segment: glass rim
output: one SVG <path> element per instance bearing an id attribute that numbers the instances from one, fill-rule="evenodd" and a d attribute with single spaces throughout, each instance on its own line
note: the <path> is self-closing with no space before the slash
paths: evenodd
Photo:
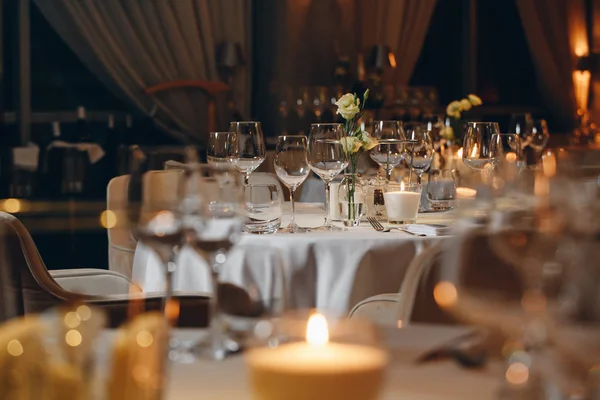
<path id="1" fill-rule="evenodd" d="M 465 123 L 473 125 L 479 125 L 490 124 L 499 125 L 499 123 L 498 122 L 488 121 L 468 121 Z"/>
<path id="2" fill-rule="evenodd" d="M 313 123 L 312 122 L 311 127 L 316 126 L 343 126 L 343 124 L 341 123 Z"/>
<path id="3" fill-rule="evenodd" d="M 306 138 L 306 135 L 296 134 L 285 134 L 283 135 L 278 135 L 277 137 L 278 139 L 283 137 L 300 138 Z"/>
<path id="4" fill-rule="evenodd" d="M 261 124 L 261 122 L 259 121 L 231 121 L 230 124 Z"/>
<path id="5" fill-rule="evenodd" d="M 208 133 L 210 134 L 208 135 L 219 134 L 236 134 L 236 132 L 228 131 L 213 131 Z"/>

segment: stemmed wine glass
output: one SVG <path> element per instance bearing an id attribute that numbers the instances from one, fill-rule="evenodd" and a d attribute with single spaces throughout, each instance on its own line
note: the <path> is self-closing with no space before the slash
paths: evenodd
<path id="1" fill-rule="evenodd" d="M 399 121 L 375 121 L 372 135 L 380 144 L 370 150 L 370 158 L 386 170 L 386 179 L 390 181 L 393 169 L 401 163 L 404 157 L 404 145 L 406 138 L 402 123 Z"/>
<path id="2" fill-rule="evenodd" d="M 211 358 L 219 360 L 225 357 L 229 349 L 224 332 L 219 303 L 218 279 L 222 266 L 226 262 L 228 253 L 237 241 L 241 233 L 244 219 L 242 211 L 242 184 L 240 176 L 232 166 L 222 165 L 217 168 L 210 165 L 203 165 L 196 162 L 187 164 L 185 169 L 186 179 L 185 193 L 181 208 L 183 212 L 188 243 L 193 247 L 196 252 L 204 258 L 210 269 L 212 279 L 213 295 L 210 300 L 211 318 L 209 339 L 201 343 L 200 347 L 209 351 Z"/>
<path id="3" fill-rule="evenodd" d="M 342 124 L 336 123 L 323 124 L 320 123 L 311 125 L 311 130 L 308 141 L 308 160 L 311 170 L 317 174 L 324 181 L 326 192 L 326 215 L 324 225 L 314 230 L 319 231 L 336 231 L 344 229 L 333 226 L 331 222 L 330 207 L 330 191 L 331 181 L 348 166 L 348 155 L 343 146 L 341 141 L 344 136 L 342 128 Z"/>
<path id="4" fill-rule="evenodd" d="M 534 120 L 531 129 L 528 133 L 526 137 L 527 144 L 535 151 L 536 156 L 536 160 L 538 160 L 540 155 L 546 146 L 549 140 L 550 136 L 548 126 L 546 120 L 542 119 L 537 119 L 539 120 Z"/>
<path id="5" fill-rule="evenodd" d="M 183 191 L 184 173 L 180 170 L 146 171 L 146 159 L 139 147 L 132 150 L 131 170 L 127 198 L 127 217 L 131 226 L 131 233 L 133 237 L 154 251 L 164 266 L 166 286 L 163 307 L 164 316 L 169 318 L 167 305 L 171 302 L 173 289 L 172 285 L 176 254 L 175 249 L 185 242 L 184 225 L 180 205 Z"/>
<path id="6" fill-rule="evenodd" d="M 412 153 L 410 157 L 410 168 L 417 173 L 417 183 L 421 184 L 423 173 L 430 168 L 435 153 L 431 135 L 429 131 L 423 127 L 415 127 L 414 129 L 410 129 L 407 133 L 408 139 L 412 141 Z"/>
<path id="7" fill-rule="evenodd" d="M 283 229 L 279 229 L 279 232 L 288 233 L 306 232 L 307 229 L 299 227 L 295 221 L 295 211 L 294 194 L 296 189 L 303 183 L 310 173 L 310 168 L 308 164 L 307 139 L 306 136 L 300 135 L 284 135 L 278 137 L 274 166 L 275 171 L 280 180 L 286 185 L 290 191 L 290 198 L 292 211 L 291 220 L 287 227 Z"/>
<path id="8" fill-rule="evenodd" d="M 259 122 L 249 121 L 251 122 L 230 122 L 230 131 L 236 133 L 238 148 L 238 158 L 234 161 L 237 169 L 244 174 L 244 183 L 248 186 L 250 174 L 262 164 L 266 157 L 265 145 L 261 123 Z"/>
<path id="9" fill-rule="evenodd" d="M 467 128 L 463 146 L 463 161 L 465 165 L 474 171 L 480 171 L 486 178 L 491 176 L 491 172 L 500 160 L 500 155 L 493 150 L 491 146 L 491 140 L 493 135 L 500 133 L 498 123 L 492 122 L 469 122 Z"/>
<path id="10" fill-rule="evenodd" d="M 492 135 L 491 140 L 490 149 L 490 153 L 499 155 L 501 164 L 507 162 L 514 165 L 519 173 L 525 168 L 525 160 L 523 154 L 523 148 L 521 139 L 518 134 L 512 133 L 500 133 Z"/>
<path id="11" fill-rule="evenodd" d="M 238 153 L 237 136 L 235 132 L 210 132 L 207 151 L 207 162 L 216 167 L 223 165 L 235 164 L 238 157 Z"/>

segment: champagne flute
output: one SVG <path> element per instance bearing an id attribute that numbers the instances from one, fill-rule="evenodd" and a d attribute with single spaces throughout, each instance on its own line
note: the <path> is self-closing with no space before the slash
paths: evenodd
<path id="1" fill-rule="evenodd" d="M 233 132 L 210 132 L 207 151 L 207 162 L 216 167 L 223 165 L 235 164 L 238 157 L 237 135 Z"/>
<path id="2" fill-rule="evenodd" d="M 369 154 L 372 160 L 385 169 L 387 180 L 390 180 L 393 169 L 401 163 L 403 159 L 404 148 L 403 144 L 406 138 L 402 122 L 398 121 L 375 121 L 372 135 L 380 144 L 371 149 Z"/>
<path id="3" fill-rule="evenodd" d="M 307 140 L 306 136 L 298 135 L 284 135 L 278 137 L 274 167 L 277 175 L 290 191 L 290 198 L 292 211 L 291 220 L 287 227 L 279 230 L 279 232 L 288 233 L 296 233 L 309 231 L 307 229 L 299 227 L 295 221 L 295 211 L 294 194 L 296 190 L 305 180 L 308 177 L 310 170 L 308 163 Z"/>
<path id="4" fill-rule="evenodd" d="M 321 124 L 311 124 L 311 130 L 308 141 L 308 160 L 311 170 L 317 174 L 324 181 L 326 192 L 326 215 L 324 225 L 314 230 L 319 231 L 339 231 L 344 229 L 333 226 L 331 222 L 330 207 L 330 191 L 331 181 L 348 166 L 348 155 L 342 144 L 343 135 L 342 124 L 337 123 Z"/>
<path id="5" fill-rule="evenodd" d="M 208 165 L 203 165 L 197 163 L 188 163 L 185 171 L 187 176 L 186 183 L 185 197 L 182 208 L 185 215 L 186 229 L 188 242 L 205 260 L 209 266 L 212 280 L 213 294 L 211 298 L 211 308 L 210 335 L 206 342 L 200 343 L 200 348 L 208 351 L 212 359 L 220 360 L 224 358 L 231 347 L 223 331 L 223 326 L 219 303 L 218 278 L 229 251 L 237 242 L 241 232 L 244 220 L 242 209 L 242 186 L 241 178 L 232 166 L 223 165 L 218 168 Z"/>
<path id="6" fill-rule="evenodd" d="M 410 168 L 417 173 L 417 183 L 421 184 L 423 173 L 430 168 L 435 152 L 430 131 L 423 127 L 415 127 L 414 129 L 410 129 L 407 133 L 408 139 L 412 141 L 412 153 L 410 159 Z"/>
<path id="7" fill-rule="evenodd" d="M 260 166 L 266 157 L 266 153 L 262 127 L 260 122 L 248 121 L 250 122 L 230 122 L 230 132 L 236 132 L 238 148 L 238 158 L 234 162 L 238 171 L 244 174 L 244 184 L 249 184 L 249 175 Z"/>

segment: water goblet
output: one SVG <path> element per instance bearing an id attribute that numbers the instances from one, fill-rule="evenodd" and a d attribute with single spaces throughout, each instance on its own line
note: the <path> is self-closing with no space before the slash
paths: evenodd
<path id="1" fill-rule="evenodd" d="M 410 164 L 411 170 L 417 173 L 417 184 L 421 184 L 422 176 L 424 172 L 430 168 L 434 154 L 435 154 L 432 139 L 429 131 L 422 127 L 416 127 L 407 131 L 407 138 L 412 141 L 412 144 L 405 146 L 411 150 L 410 159 Z"/>
<path id="2" fill-rule="evenodd" d="M 402 162 L 404 153 L 404 143 L 406 138 L 402 123 L 399 121 L 375 121 L 372 135 L 380 144 L 371 149 L 369 154 L 372 160 L 376 162 L 380 167 L 385 168 L 387 180 L 390 180 L 393 169 Z"/>
<path id="3" fill-rule="evenodd" d="M 308 141 L 308 160 L 311 170 L 317 174 L 324 182 L 326 191 L 326 214 L 325 221 L 323 226 L 314 230 L 321 231 L 331 231 L 344 230 L 335 226 L 331 224 L 330 202 L 330 189 L 332 180 L 348 166 L 348 155 L 343 146 L 342 141 L 344 134 L 342 128 L 342 124 L 337 123 L 327 124 L 319 124 L 311 124 L 311 130 Z"/>
<path id="4" fill-rule="evenodd" d="M 292 208 L 291 220 L 286 228 L 278 230 L 279 232 L 290 233 L 306 232 L 307 229 L 299 227 L 295 221 L 295 209 L 294 194 L 297 188 L 303 183 L 310 173 L 310 168 L 308 164 L 307 137 L 300 135 L 283 135 L 278 138 L 274 163 L 275 172 L 279 178 L 290 191 L 291 210 Z"/>
<path id="5" fill-rule="evenodd" d="M 238 157 L 235 161 L 235 165 L 238 170 L 244 174 L 244 183 L 249 185 L 249 175 L 262 164 L 266 157 L 266 152 L 261 123 L 259 122 L 249 121 L 251 122 L 230 122 L 230 132 L 236 132 L 238 148 Z"/>
<path id="6" fill-rule="evenodd" d="M 216 167 L 224 164 L 228 165 L 232 164 L 235 165 L 238 155 L 237 135 L 233 132 L 210 132 L 207 151 L 207 162 Z"/>
<path id="7" fill-rule="evenodd" d="M 463 161 L 465 165 L 474 171 L 482 172 L 484 179 L 491 178 L 491 173 L 500 160 L 499 154 L 495 153 L 491 146 L 492 135 L 500 133 L 498 124 L 494 122 L 470 122 L 468 123 L 463 145 Z"/>

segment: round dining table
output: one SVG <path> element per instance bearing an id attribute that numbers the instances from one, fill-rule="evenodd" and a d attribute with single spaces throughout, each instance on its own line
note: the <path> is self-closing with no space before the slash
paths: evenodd
<path id="1" fill-rule="evenodd" d="M 242 234 L 237 250 L 232 251 L 221 273 L 234 283 L 243 274 L 239 268 L 248 252 L 259 252 L 265 248 L 274 249 L 280 255 L 286 306 L 290 308 L 316 308 L 346 314 L 357 302 L 374 295 L 384 293 L 396 293 L 399 289 L 406 271 L 412 259 L 430 242 L 442 239 L 436 236 L 418 237 L 402 231 L 378 232 L 367 223 L 338 232 L 312 232 L 292 234 L 277 233 L 266 235 Z M 173 285 L 175 291 L 211 293 L 212 287 L 208 267 L 201 257 L 191 247 L 185 246 L 179 252 L 176 262 Z M 165 286 L 163 267 L 154 253 L 143 244 L 139 242 L 134 258 L 132 280 L 140 286 L 144 292 L 163 291 Z M 324 220 L 324 206 L 320 203 L 298 203 L 296 207 L 296 220 L 299 225 L 305 227 L 316 227 L 322 225 Z M 439 223 L 450 225 L 455 218 L 453 212 L 420 214 L 417 223 Z M 290 221 L 288 202 L 283 207 L 282 227 Z M 264 267 L 257 265 L 252 267 L 259 269 Z"/>

